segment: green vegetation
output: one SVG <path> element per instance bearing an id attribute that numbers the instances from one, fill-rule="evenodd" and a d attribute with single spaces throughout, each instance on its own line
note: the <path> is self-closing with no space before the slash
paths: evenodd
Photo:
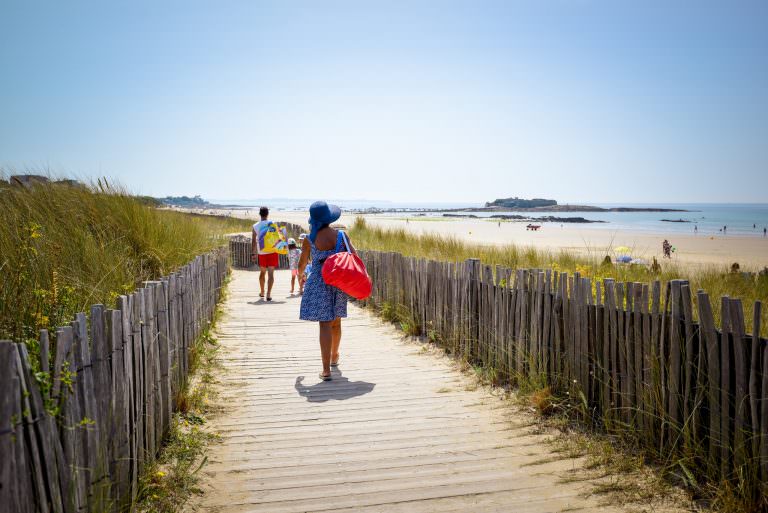
<path id="1" fill-rule="evenodd" d="M 581 276 L 592 278 L 594 282 L 609 278 L 622 282 L 637 282 L 648 283 L 658 279 L 663 283 L 673 279 L 685 279 L 689 281 L 695 303 L 696 298 L 695 291 L 702 289 L 708 293 L 713 303 L 717 304 L 722 295 L 743 299 L 745 320 L 748 330 L 752 329 L 754 301 L 768 301 L 768 274 L 763 273 L 753 277 L 745 277 L 740 273 L 733 273 L 728 266 L 689 267 L 673 262 L 665 262 L 656 269 L 652 266 L 605 263 L 605 254 L 598 253 L 588 256 L 577 255 L 567 251 L 554 251 L 513 245 L 479 245 L 466 242 L 458 238 L 431 234 L 415 235 L 402 228 L 383 228 L 367 224 L 363 218 L 357 218 L 350 231 L 353 242 L 358 248 L 372 250 L 397 252 L 404 255 L 442 261 L 463 261 L 470 258 L 479 258 L 483 264 L 499 265 L 514 269 L 550 269 L 571 274 L 578 271 Z M 763 337 L 768 331 L 768 308 L 763 308 L 761 325 Z M 719 309 L 715 309 L 716 322 L 719 322 Z"/>
<path id="2" fill-rule="evenodd" d="M 175 196 L 170 196 L 163 198 L 157 201 L 170 205 L 187 208 L 205 208 L 211 205 L 210 203 L 199 196 L 192 197 L 184 196 L 173 197 Z"/>
<path id="3" fill-rule="evenodd" d="M 0 282 L 0 338 L 27 342 L 34 355 L 40 329 L 53 329 L 70 321 L 74 313 L 86 310 L 91 304 L 102 303 L 111 307 L 119 294 L 129 293 L 143 281 L 166 275 L 195 257 L 223 243 L 222 234 L 249 229 L 250 222 L 235 219 L 195 216 L 152 208 L 147 203 L 104 181 L 89 186 L 71 187 L 54 183 L 39 183 L 30 187 L 8 186 L 0 188 L 0 268 L 3 278 Z"/>
<path id="4" fill-rule="evenodd" d="M 557 201 L 549 199 L 535 198 L 529 200 L 516 197 L 512 198 L 505 198 L 497 199 L 492 202 L 486 202 L 485 207 L 500 207 L 513 209 L 518 208 L 525 208 L 548 207 L 557 205 Z"/>

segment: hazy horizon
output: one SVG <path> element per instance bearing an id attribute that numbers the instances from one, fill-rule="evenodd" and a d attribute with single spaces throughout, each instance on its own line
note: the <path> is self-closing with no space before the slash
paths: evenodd
<path id="1" fill-rule="evenodd" d="M 768 189 L 768 2 L 750 0 L 733 4 L 652 1 L 636 4 L 601 1 L 470 1 L 361 3 L 348 1 L 242 2 L 138 2 L 124 5 L 96 2 L 4 2 L 0 9 L 0 165 L 7 170 L 46 169 L 87 179 L 105 175 L 137 193 L 157 196 L 198 194 L 206 198 L 277 196 L 308 198 L 364 198 L 369 201 L 479 203 L 507 196 L 555 198 L 562 203 L 759 203 Z"/>

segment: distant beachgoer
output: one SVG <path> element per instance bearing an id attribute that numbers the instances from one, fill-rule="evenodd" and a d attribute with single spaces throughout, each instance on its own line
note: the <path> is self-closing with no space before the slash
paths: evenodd
<path id="1" fill-rule="evenodd" d="M 318 201 L 309 206 L 310 217 L 309 222 L 311 230 L 309 236 L 304 239 L 299 264 L 299 274 L 303 280 L 303 274 L 311 256 L 312 264 L 311 272 L 306 280 L 300 308 L 300 319 L 319 322 L 319 339 L 322 363 L 322 371 L 318 377 L 324 381 L 332 380 L 331 367 L 338 367 L 341 335 L 341 319 L 347 317 L 347 304 L 348 296 L 338 288 L 325 284 L 322 275 L 322 265 L 328 257 L 341 251 L 356 251 L 343 231 L 334 229 L 329 225 L 340 218 L 341 211 L 338 206 L 330 205 L 323 201 Z"/>
<path id="2" fill-rule="evenodd" d="M 756 229 L 756 224 L 753 224 L 753 229 Z"/>
<path id="3" fill-rule="evenodd" d="M 764 227 L 763 234 L 764 232 L 764 236 L 765 238 L 768 234 L 768 228 Z"/>
<path id="4" fill-rule="evenodd" d="M 668 240 L 665 239 L 662 244 L 663 253 L 663 257 L 666 258 L 670 258 L 671 260 L 671 253 L 672 247 Z"/>
<path id="5" fill-rule="evenodd" d="M 723 229 L 724 234 L 727 230 L 727 226 L 724 226 Z"/>
<path id="6" fill-rule="evenodd" d="M 299 279 L 298 266 L 301 254 L 301 250 L 297 246 L 296 241 L 292 238 L 288 238 L 288 248 L 289 268 L 291 272 L 291 289 L 290 293 L 294 294 L 295 281 L 299 281 L 299 295 L 303 294 L 303 281 L 300 277 Z"/>
<path id="7" fill-rule="evenodd" d="M 694 230 L 695 234 L 696 233 L 698 232 L 698 228 L 697 225 L 695 225 Z"/>
<path id="8" fill-rule="evenodd" d="M 498 225 L 499 229 L 501 225 L 501 224 L 499 220 Z"/>
<path id="9" fill-rule="evenodd" d="M 279 264 L 279 255 L 275 252 L 267 252 L 267 248 L 263 247 L 264 235 L 269 229 L 271 223 L 268 221 L 269 211 L 268 207 L 260 207 L 259 212 L 261 220 L 253 225 L 252 230 L 252 253 L 251 257 L 254 262 L 258 261 L 260 272 L 259 278 L 260 290 L 259 297 L 264 298 L 265 277 L 268 273 L 268 278 L 266 300 L 271 301 L 272 299 L 271 294 L 274 283 L 274 270 Z"/>

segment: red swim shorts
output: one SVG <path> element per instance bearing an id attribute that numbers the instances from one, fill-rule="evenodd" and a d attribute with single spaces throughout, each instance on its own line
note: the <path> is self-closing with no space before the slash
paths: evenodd
<path id="1" fill-rule="evenodd" d="M 271 253 L 269 254 L 258 254 L 258 261 L 259 267 L 279 267 L 279 257 L 277 253 Z"/>

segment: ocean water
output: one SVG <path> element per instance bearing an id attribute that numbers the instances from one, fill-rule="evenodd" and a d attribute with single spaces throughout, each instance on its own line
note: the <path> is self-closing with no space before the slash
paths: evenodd
<path id="1" fill-rule="evenodd" d="M 623 230 L 642 231 L 654 233 L 694 233 L 694 227 L 698 227 L 698 234 L 703 235 L 722 234 L 722 229 L 726 226 L 726 233 L 730 235 L 763 237 L 763 228 L 768 228 L 768 203 L 758 204 L 713 204 L 709 203 L 647 204 L 627 204 L 587 203 L 598 207 L 666 208 L 687 210 L 687 212 L 523 212 L 517 211 L 495 212 L 479 212 L 459 211 L 454 213 L 489 217 L 495 214 L 513 214 L 535 217 L 551 215 L 558 217 L 580 217 L 605 223 L 585 224 L 576 225 L 582 228 L 610 230 Z M 429 209 L 459 209 L 479 207 L 484 205 L 476 203 L 414 203 L 359 200 L 329 200 L 347 210 L 372 208 L 391 209 L 420 209 L 419 214 L 434 217 L 442 217 L 442 212 L 430 212 Z M 210 200 L 215 203 L 254 207 L 265 204 L 274 210 L 300 211 L 306 210 L 313 200 L 271 199 L 269 200 Z M 413 213 L 389 212 L 380 215 L 398 217 L 418 215 Z M 688 222 L 665 222 L 661 219 L 683 220 Z"/>
<path id="2" fill-rule="evenodd" d="M 669 208 L 688 210 L 687 212 L 537 212 L 503 212 L 504 213 L 536 217 L 551 215 L 558 217 L 580 217 L 595 221 L 604 221 L 604 223 L 586 224 L 577 226 L 595 229 L 645 231 L 652 233 L 684 233 L 693 234 L 696 226 L 700 235 L 722 234 L 722 230 L 725 226 L 727 234 L 732 235 L 763 237 L 763 228 L 768 228 L 768 204 L 593 204 L 600 207 Z M 494 213 L 472 213 L 484 217 L 502 212 Z M 689 222 L 666 222 L 661 219 L 682 220 Z"/>

